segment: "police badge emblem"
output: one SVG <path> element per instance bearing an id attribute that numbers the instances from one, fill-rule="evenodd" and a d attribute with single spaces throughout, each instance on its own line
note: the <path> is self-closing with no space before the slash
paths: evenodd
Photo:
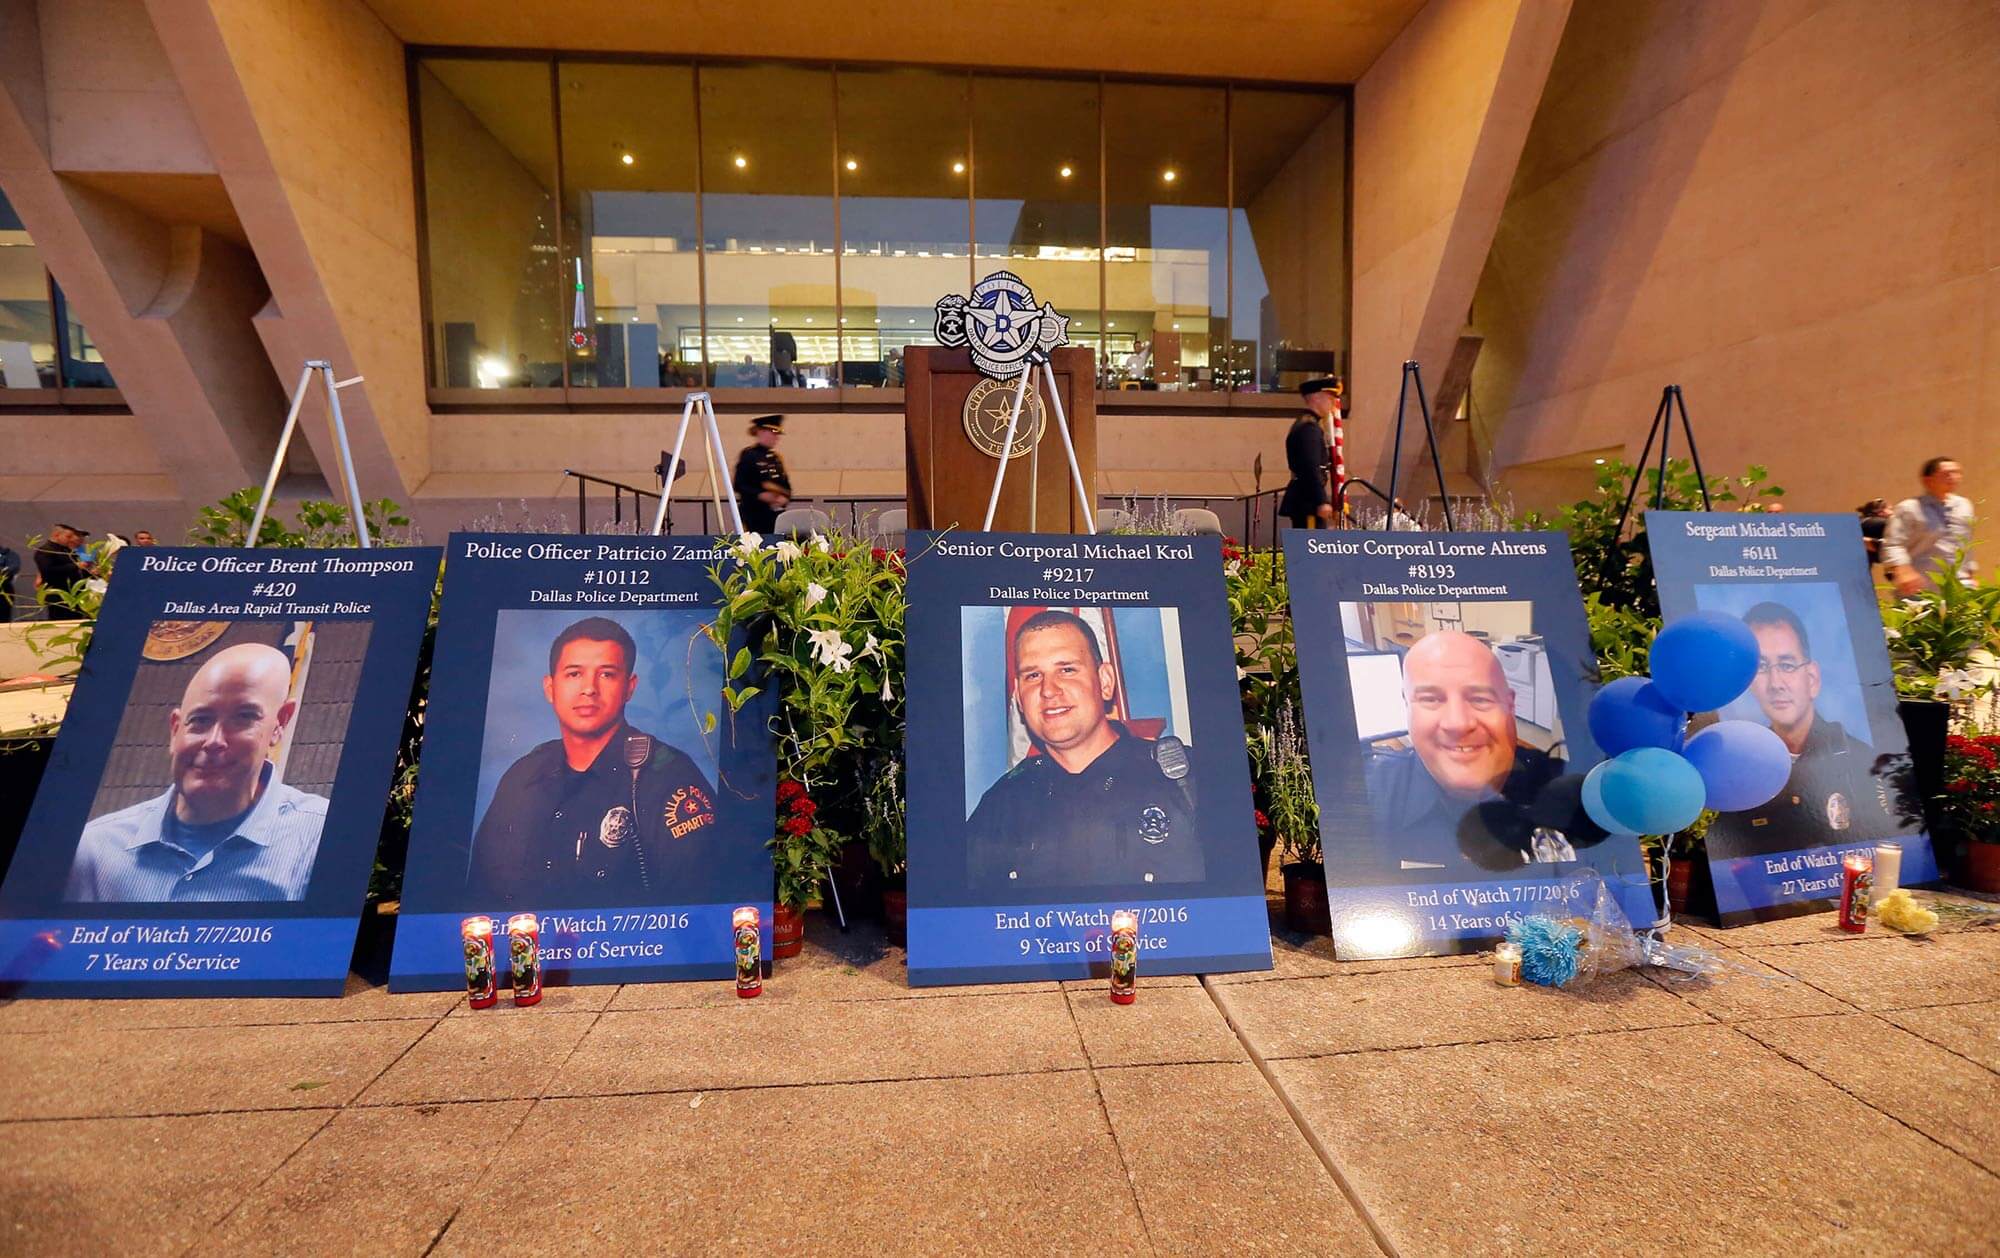
<path id="1" fill-rule="evenodd" d="M 1829 795 L 1826 805 L 1826 815 L 1829 828 L 1835 831 L 1844 831 L 1850 827 L 1852 818 L 1851 808 L 1844 794 L 1835 792 Z"/>
<path id="2" fill-rule="evenodd" d="M 1170 836 L 1170 828 L 1166 812 L 1157 805 L 1148 805 L 1141 814 L 1140 837 L 1146 842 L 1157 845 L 1167 840 Z"/>
<path id="3" fill-rule="evenodd" d="M 1005 270 L 990 274 L 974 286 L 969 299 L 951 293 L 935 304 L 934 336 L 942 346 L 968 348 L 975 365 L 985 376 L 998 380 L 1016 380 L 1030 364 L 1047 362 L 1050 349 L 1066 344 L 1067 319 L 1046 302 L 1037 307 L 1031 288 L 1017 276 Z"/>
<path id="4" fill-rule="evenodd" d="M 634 836 L 635 822 L 631 810 L 623 805 L 617 805 L 606 812 L 601 819 L 598 831 L 598 841 L 607 848 L 616 849 Z"/>

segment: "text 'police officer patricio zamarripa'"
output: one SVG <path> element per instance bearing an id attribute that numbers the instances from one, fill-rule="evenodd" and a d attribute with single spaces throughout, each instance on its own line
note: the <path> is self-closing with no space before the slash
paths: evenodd
<path id="1" fill-rule="evenodd" d="M 591 904 L 669 904 L 717 832 L 713 791 L 693 761 L 684 752 L 626 723 L 623 713 L 637 686 L 635 643 L 624 627 L 605 617 L 587 617 L 568 626 L 553 639 L 542 689 L 560 728 L 560 737 L 536 747 L 514 763 L 502 777 L 475 836 L 467 881 L 493 907 L 579 907 Z"/>
<path id="2" fill-rule="evenodd" d="M 1117 692 L 1118 678 L 1089 626 L 1074 613 L 1048 608 L 1023 621 L 1013 637 L 1012 697 L 1036 750 L 987 789 L 968 822 L 969 863 L 976 890 L 1005 894 L 1029 888 L 1201 881 L 1204 873 L 1187 749 L 1177 738 L 1143 739 L 1108 717 L 1107 706 Z"/>

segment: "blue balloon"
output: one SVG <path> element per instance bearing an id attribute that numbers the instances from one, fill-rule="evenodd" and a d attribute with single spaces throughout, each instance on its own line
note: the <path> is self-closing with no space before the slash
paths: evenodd
<path id="1" fill-rule="evenodd" d="M 1719 611 L 1699 611 L 1668 624 L 1656 637 L 1649 654 L 1652 682 L 1667 699 L 1689 713 L 1717 710 L 1744 692 L 1756 675 L 1759 648 L 1754 634 L 1739 618 Z"/>
<path id="2" fill-rule="evenodd" d="M 1706 790 L 1701 774 L 1681 754 L 1657 748 L 1639 748 L 1620 754 L 1606 764 L 1599 790 L 1606 812 L 1636 833 L 1666 835 L 1676 833 L 1696 820 L 1705 806 Z"/>
<path id="3" fill-rule="evenodd" d="M 1624 835 L 1635 835 L 1637 831 L 1629 828 L 1619 819 L 1611 814 L 1604 804 L 1601 792 L 1603 774 L 1611 762 L 1605 761 L 1593 767 L 1585 777 L 1581 793 L 1583 806 L 1590 819 L 1609 834 Z"/>
<path id="4" fill-rule="evenodd" d="M 1588 725 L 1593 738 L 1606 755 L 1613 756 L 1638 747 L 1657 747 L 1678 751 L 1683 737 L 1685 714 L 1644 677 L 1623 677 L 1604 685 L 1593 698 L 1588 709 Z"/>
<path id="5" fill-rule="evenodd" d="M 1726 719 L 1706 728 L 1688 740 L 1683 754 L 1699 773 L 1705 785 L 1709 807 L 1726 813 L 1758 807 L 1777 795 L 1788 782 L 1793 764 L 1787 745 L 1775 732 L 1758 722 Z"/>

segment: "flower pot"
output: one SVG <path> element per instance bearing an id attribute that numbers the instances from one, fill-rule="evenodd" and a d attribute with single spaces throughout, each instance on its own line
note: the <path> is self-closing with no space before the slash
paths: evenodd
<path id="1" fill-rule="evenodd" d="M 1935 831 L 1937 827 L 1934 800 L 1943 789 L 1943 765 L 1949 728 L 1950 705 L 1943 701 L 1898 700 L 1898 713 L 1905 728 L 1911 763 L 1911 786 L 1920 805 L 1926 829 Z"/>
<path id="2" fill-rule="evenodd" d="M 903 888 L 884 888 L 881 893 L 882 916 L 890 942 L 899 946 L 907 945 L 907 890 Z"/>
<path id="3" fill-rule="evenodd" d="M 773 928 L 773 954 L 776 959 L 798 956 L 802 952 L 804 929 L 803 910 L 784 904 L 777 904 L 774 909 Z"/>
<path id="4" fill-rule="evenodd" d="M 1301 933 L 1326 936 L 1331 934 L 1330 911 L 1323 863 L 1289 863 L 1282 867 L 1285 902 L 1285 920 L 1288 928 Z"/>
<path id="5" fill-rule="evenodd" d="M 1668 873 L 1667 886 L 1668 901 L 1672 914 L 1678 917 L 1687 914 L 1695 860 L 1689 856 L 1673 861 Z"/>
<path id="6" fill-rule="evenodd" d="M 1259 841 L 1260 855 L 1259 873 L 1260 885 L 1268 885 L 1272 857 L 1277 845 L 1277 835 L 1273 833 L 1260 833 Z"/>
<path id="7" fill-rule="evenodd" d="M 2000 894 L 2000 842 L 1973 838 L 1965 842 L 1965 855 L 1960 883 L 1965 889 L 1990 894 Z"/>

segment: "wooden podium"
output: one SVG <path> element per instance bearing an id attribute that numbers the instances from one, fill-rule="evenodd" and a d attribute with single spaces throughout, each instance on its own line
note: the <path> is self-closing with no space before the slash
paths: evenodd
<path id="1" fill-rule="evenodd" d="M 1014 397 L 1015 382 L 990 381 L 975 368 L 967 350 L 914 345 L 904 351 L 908 528 L 977 530 L 984 517 L 998 462 L 996 457 Z M 1044 389 L 1031 388 L 1024 405 L 1013 449 L 1018 452 L 1008 470 L 993 523 L 994 531 L 1080 533 L 1087 529 L 1072 488 L 1067 457 Z M 1051 352 L 1052 375 L 1061 395 L 1084 484 L 1091 490 L 1094 511 L 1096 477 L 1095 368 L 1091 349 L 1060 346 Z M 1039 429 L 1041 445 L 1031 521 L 1029 437 Z"/>

